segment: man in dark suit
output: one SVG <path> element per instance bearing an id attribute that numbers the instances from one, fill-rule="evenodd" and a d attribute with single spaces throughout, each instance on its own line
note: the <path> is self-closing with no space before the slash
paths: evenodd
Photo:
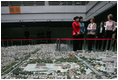
<path id="1" fill-rule="evenodd" d="M 104 38 L 105 31 L 104 22 L 101 22 L 100 25 L 97 30 L 97 37 L 100 38 Z M 101 50 L 102 45 L 103 41 L 104 40 L 98 40 L 97 42 L 96 49 Z"/>

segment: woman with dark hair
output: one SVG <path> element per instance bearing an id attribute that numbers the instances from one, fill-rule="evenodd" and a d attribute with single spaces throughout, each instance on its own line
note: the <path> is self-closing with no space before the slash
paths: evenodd
<path id="1" fill-rule="evenodd" d="M 105 31 L 104 22 L 102 21 L 101 20 L 100 25 L 97 30 L 97 37 L 100 38 L 104 38 Z M 102 45 L 103 41 L 102 40 L 98 40 L 100 41 L 97 41 L 96 49 L 101 50 Z"/>
<path id="2" fill-rule="evenodd" d="M 87 28 L 88 34 L 87 32 L 88 38 L 95 38 L 96 30 L 96 23 L 94 22 L 94 18 L 91 18 L 90 21 L 90 23 Z M 94 44 L 94 41 L 92 40 L 88 40 L 88 50 L 91 51 Z"/>
<path id="3" fill-rule="evenodd" d="M 106 23 L 106 33 L 105 37 L 108 38 L 112 38 L 113 31 L 115 30 L 115 21 L 113 21 L 113 16 L 114 15 L 110 14 L 107 16 L 108 20 Z M 108 44 L 107 50 L 111 49 L 110 48 L 110 43 L 111 41 L 109 39 Z M 104 48 L 105 50 L 106 40 L 105 42 Z"/>
<path id="4" fill-rule="evenodd" d="M 80 33 L 79 37 L 82 38 L 84 38 L 85 32 L 85 25 L 83 21 L 83 17 L 80 16 L 79 19 L 80 29 Z M 79 41 L 80 46 L 79 44 L 79 49 L 82 50 L 82 46 L 84 41 L 82 40 Z"/>
<path id="5" fill-rule="evenodd" d="M 74 19 L 75 20 L 72 24 L 73 30 L 73 34 L 72 34 L 74 39 L 75 39 L 79 38 L 80 30 L 79 17 L 78 16 L 74 17 Z M 79 46 L 79 41 L 77 40 L 73 40 L 73 51 L 74 51 L 78 50 Z"/>

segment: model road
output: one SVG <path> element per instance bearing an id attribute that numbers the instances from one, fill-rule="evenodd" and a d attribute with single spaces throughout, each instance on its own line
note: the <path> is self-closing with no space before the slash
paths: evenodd
<path id="1" fill-rule="evenodd" d="M 80 58 L 75 54 L 75 55 L 78 59 L 79 60 L 81 61 L 87 66 L 94 72 L 98 75 L 102 77 L 100 78 L 106 79 L 108 78 L 101 73 L 96 70 L 90 65 L 85 61 L 84 60 Z"/>
<path id="2" fill-rule="evenodd" d="M 11 68 L 13 67 L 14 69 L 13 69 L 11 71 L 4 75 L 3 75 L 3 78 L 7 77 L 9 74 L 11 74 L 14 70 L 17 69 L 19 66 L 22 65 L 23 63 L 26 62 L 26 60 L 28 60 L 29 58 L 25 59 L 24 61 L 21 61 L 16 64 L 13 66 Z M 35 50 L 34 50 L 35 51 Z M 38 51 L 38 50 L 37 50 Z M 36 53 L 36 52 L 35 52 Z M 31 54 L 31 53 L 30 54 Z M 29 54 L 28 54 L 29 55 Z"/>

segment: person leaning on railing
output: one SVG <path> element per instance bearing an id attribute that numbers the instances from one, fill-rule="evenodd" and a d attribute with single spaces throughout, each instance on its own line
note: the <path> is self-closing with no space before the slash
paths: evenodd
<path id="1" fill-rule="evenodd" d="M 75 20 L 72 24 L 73 29 L 73 33 L 72 34 L 74 39 L 75 39 L 79 38 L 80 30 L 79 17 L 78 16 L 74 17 L 74 19 Z M 77 40 L 73 40 L 73 51 L 74 51 L 78 50 L 79 46 L 79 41 Z"/>
<path id="2" fill-rule="evenodd" d="M 94 18 L 91 18 L 90 20 L 90 24 L 88 24 L 87 30 L 88 32 L 87 31 L 88 38 L 95 38 L 96 30 L 96 23 L 94 22 Z M 94 41 L 92 40 L 88 40 L 88 50 L 91 51 L 94 44 Z"/>

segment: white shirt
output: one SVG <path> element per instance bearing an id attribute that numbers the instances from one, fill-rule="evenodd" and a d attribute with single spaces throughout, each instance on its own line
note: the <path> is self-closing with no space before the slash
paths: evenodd
<path id="1" fill-rule="evenodd" d="M 112 30 L 113 31 L 115 27 L 115 22 L 111 20 L 112 21 L 107 21 L 106 24 L 106 30 Z"/>

